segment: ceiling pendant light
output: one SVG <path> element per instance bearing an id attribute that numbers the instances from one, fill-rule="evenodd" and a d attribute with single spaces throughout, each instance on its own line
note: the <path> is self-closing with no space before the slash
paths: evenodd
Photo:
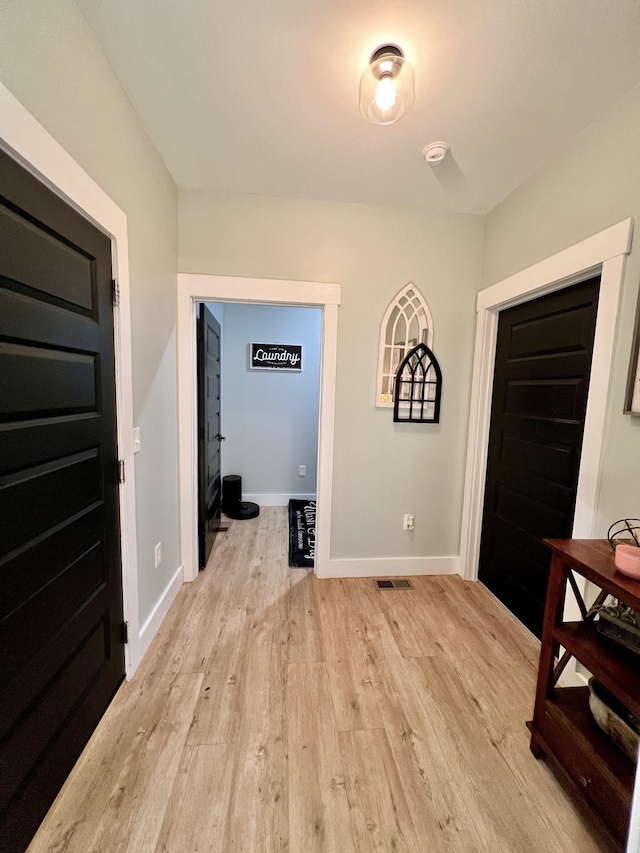
<path id="1" fill-rule="evenodd" d="M 415 96 L 414 75 L 413 69 L 398 47 L 391 45 L 383 45 L 372 54 L 369 65 L 363 74 L 360 83 L 360 111 L 364 118 L 376 124 L 390 124 L 402 118 L 413 106 Z"/>

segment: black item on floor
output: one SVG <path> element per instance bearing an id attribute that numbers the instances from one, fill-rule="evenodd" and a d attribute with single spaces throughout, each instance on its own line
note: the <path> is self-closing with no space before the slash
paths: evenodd
<path id="1" fill-rule="evenodd" d="M 258 504 L 241 500 L 242 494 L 242 480 L 240 475 L 228 475 L 223 478 L 222 511 L 230 518 L 236 520 L 247 520 L 259 516 L 260 508 Z"/>
<path id="2" fill-rule="evenodd" d="M 315 556 L 316 500 L 306 501 L 292 498 L 289 502 L 289 566 L 299 568 L 313 568 Z"/>
<path id="3" fill-rule="evenodd" d="M 248 502 L 242 501 L 233 513 L 227 513 L 228 517 L 235 520 L 246 520 L 256 518 L 260 512 L 260 508 L 258 504 L 253 502 Z"/>
<path id="4" fill-rule="evenodd" d="M 224 477 L 223 476 L 222 511 L 229 516 L 229 510 L 237 510 L 241 502 L 242 494 L 242 480 L 240 475 L 229 475 Z"/>

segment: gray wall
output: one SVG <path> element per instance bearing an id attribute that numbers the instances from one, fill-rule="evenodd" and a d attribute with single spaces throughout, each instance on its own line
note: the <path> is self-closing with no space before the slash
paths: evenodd
<path id="1" fill-rule="evenodd" d="M 457 555 L 458 551 L 476 291 L 640 210 L 640 92 L 638 88 L 544 170 L 521 187 L 487 216 L 483 274 L 483 217 L 184 190 L 179 193 L 179 267 L 186 272 L 341 282 L 343 295 L 339 324 L 333 532 L 333 557 Z M 136 423 L 142 427 L 142 452 L 136 456 L 141 616 L 144 620 L 179 562 L 175 347 L 176 187 L 72 0 L 1 0 L 0 79 L 128 215 L 132 288 L 134 410 Z M 442 422 L 437 426 L 392 425 L 390 412 L 373 408 L 379 323 L 390 298 L 411 279 L 428 299 L 435 322 L 434 348 L 444 371 Z M 640 250 L 636 248 L 628 260 L 606 427 L 606 456 L 599 510 L 600 533 L 610 520 L 626 514 L 639 515 L 640 422 L 621 414 L 640 270 Z M 400 529 L 403 512 L 416 514 L 416 532 L 409 536 Z M 163 564 L 153 569 L 153 545 L 163 542 Z"/>
<path id="2" fill-rule="evenodd" d="M 179 564 L 175 323 L 176 319 L 176 250 L 177 243 L 176 188 L 73 0 L 1 0 L 0 80 L 124 211 L 128 219 L 131 285 L 134 421 L 142 429 L 142 451 L 135 456 L 140 610 L 141 621 L 147 616 Z M 162 540 L 162 564 L 154 569 L 153 549 Z"/>
<path id="3" fill-rule="evenodd" d="M 475 294 L 480 284 L 483 232 L 483 218 L 469 215 L 435 214 L 409 208 L 390 208 L 188 190 L 179 191 L 179 270 L 184 272 L 341 283 L 342 295 L 339 317 L 332 537 L 332 557 L 446 556 L 458 554 L 475 316 Z M 430 303 L 435 327 L 434 349 L 444 372 L 444 389 L 440 425 L 393 425 L 391 411 L 374 408 L 379 326 L 390 299 L 409 281 L 414 281 Z M 415 512 L 417 529 L 411 534 L 402 530 L 402 514 Z"/>
<path id="4" fill-rule="evenodd" d="M 260 501 L 259 495 L 279 495 L 314 494 L 316 490 L 320 363 L 321 311 L 317 309 L 226 303 L 224 307 L 222 341 L 222 424 L 226 439 L 222 449 L 222 474 L 241 474 L 244 498 Z M 303 372 L 250 370 L 248 366 L 248 346 L 251 341 L 270 343 L 290 343 L 303 345 Z M 307 465 L 307 477 L 299 477 L 300 464 Z"/>
<path id="5" fill-rule="evenodd" d="M 640 215 L 640 87 L 637 87 L 609 113 L 590 127 L 555 161 L 515 191 L 486 217 L 486 236 L 482 285 L 488 286 L 627 217 Z M 622 415 L 640 273 L 640 236 L 636 233 L 632 252 L 628 259 L 619 316 L 613 372 L 606 418 L 604 468 L 598 507 L 596 535 L 604 535 L 610 523 L 623 516 L 640 516 L 640 420 Z"/>

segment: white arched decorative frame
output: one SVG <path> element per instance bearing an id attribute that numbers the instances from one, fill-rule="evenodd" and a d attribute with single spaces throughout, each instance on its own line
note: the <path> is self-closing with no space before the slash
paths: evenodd
<path id="1" fill-rule="evenodd" d="M 420 343 L 424 344 L 431 349 L 433 345 L 433 320 L 428 304 L 419 290 L 412 281 L 405 285 L 391 301 L 382 320 L 380 331 L 375 406 L 381 408 L 394 408 L 394 388 L 395 378 L 398 367 L 410 350 Z"/>

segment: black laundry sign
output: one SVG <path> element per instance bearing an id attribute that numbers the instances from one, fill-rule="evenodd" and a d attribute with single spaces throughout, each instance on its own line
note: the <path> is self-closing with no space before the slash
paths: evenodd
<path id="1" fill-rule="evenodd" d="M 252 369 L 292 370 L 297 371 L 302 371 L 302 345 L 255 343 L 251 343 L 251 356 L 250 365 Z"/>

